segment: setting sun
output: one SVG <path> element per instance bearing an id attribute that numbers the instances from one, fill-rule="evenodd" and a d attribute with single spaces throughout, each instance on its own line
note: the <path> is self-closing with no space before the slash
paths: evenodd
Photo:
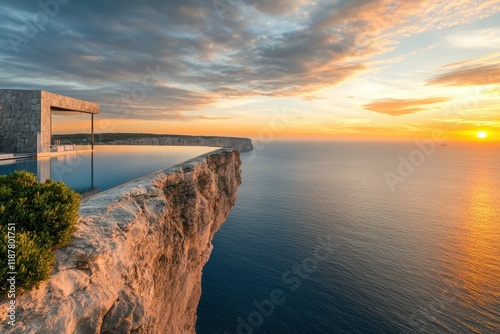
<path id="1" fill-rule="evenodd" d="M 477 133 L 477 137 L 481 139 L 483 139 L 487 137 L 487 133 L 485 131 L 481 131 Z"/>

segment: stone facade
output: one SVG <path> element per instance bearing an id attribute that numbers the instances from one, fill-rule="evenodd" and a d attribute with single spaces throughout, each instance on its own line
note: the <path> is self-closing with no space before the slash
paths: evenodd
<path id="1" fill-rule="evenodd" d="M 35 153 L 37 148 L 37 133 L 41 133 L 41 91 L 2 90 L 0 90 L 0 152 L 13 153 Z"/>
<path id="2" fill-rule="evenodd" d="M 51 110 L 54 109 L 68 111 L 82 112 L 96 115 L 99 111 L 99 105 L 97 104 L 39 90 L 0 90 L 0 152 L 11 153 L 43 153 L 50 152 L 51 130 Z"/>

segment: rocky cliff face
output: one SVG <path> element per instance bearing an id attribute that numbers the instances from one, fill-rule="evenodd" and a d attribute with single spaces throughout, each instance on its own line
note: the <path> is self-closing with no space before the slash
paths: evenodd
<path id="1" fill-rule="evenodd" d="M 254 150 L 251 139 L 247 138 L 225 137 L 194 136 L 169 136 L 167 137 L 159 136 L 157 137 L 133 138 L 109 142 L 110 144 L 117 145 L 161 145 L 184 146 L 201 146 L 224 147 L 234 148 L 242 152 Z"/>
<path id="2" fill-rule="evenodd" d="M 197 158 L 186 163 L 155 173 L 123 186 L 95 196 L 83 203 L 80 212 L 82 220 L 71 244 L 57 252 L 55 269 L 49 281 L 43 283 L 40 288 L 17 298 L 16 328 L 5 325 L 4 313 L 1 333 L 170 333 L 195 333 L 196 311 L 201 292 L 201 269 L 208 259 L 212 248 L 211 241 L 215 233 L 227 217 L 235 202 L 237 189 L 241 181 L 241 164 L 238 151 L 223 149 Z M 1 308 L 6 309 L 5 303 Z"/>

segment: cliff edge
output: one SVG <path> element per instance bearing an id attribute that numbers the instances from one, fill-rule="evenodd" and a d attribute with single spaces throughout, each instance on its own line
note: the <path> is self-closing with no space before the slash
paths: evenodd
<path id="1" fill-rule="evenodd" d="M 72 242 L 57 252 L 54 270 L 50 279 L 42 284 L 39 289 L 16 298 L 16 327 L 6 325 L 6 313 L 2 312 L 2 333 L 173 333 L 195 333 L 197 305 L 201 294 L 201 272 L 212 251 L 211 240 L 235 204 L 237 189 L 241 182 L 241 163 L 238 150 L 222 149 L 150 175 L 92 197 L 83 203 L 80 210 L 81 222 Z M 8 307 L 4 301 L 0 306 L 4 311 Z"/>
<path id="2" fill-rule="evenodd" d="M 253 150 L 253 145 L 251 139 L 246 138 L 226 137 L 191 136 L 173 136 L 141 137 L 112 141 L 108 144 L 119 145 L 157 145 L 180 146 L 198 146 L 221 147 L 233 148 L 243 152 L 249 151 Z"/>
<path id="3" fill-rule="evenodd" d="M 231 137 L 211 136 L 178 135 L 166 134 L 155 134 L 133 133 L 99 133 L 95 135 L 95 145 L 158 145 L 181 146 L 199 146 L 222 147 L 233 148 L 243 152 L 249 151 L 253 150 L 252 140 L 248 138 Z M 68 144 L 86 145 L 90 144 L 90 139 L 89 134 L 54 134 L 51 139 L 60 140 L 63 145 Z"/>

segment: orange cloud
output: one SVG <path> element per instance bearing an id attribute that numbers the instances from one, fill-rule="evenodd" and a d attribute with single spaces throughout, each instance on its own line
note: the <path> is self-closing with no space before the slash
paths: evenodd
<path id="1" fill-rule="evenodd" d="M 386 37 L 397 36 L 403 33 L 416 33 L 428 30 L 441 29 L 448 27 L 464 25 L 490 16 L 500 11 L 500 5 L 497 0 L 423 0 L 405 1 L 379 0 L 368 1 L 364 0 L 355 0 L 346 2 L 340 8 L 336 5 L 324 8 L 321 19 L 315 24 L 318 29 L 325 29 L 342 26 L 346 26 L 355 31 L 358 38 L 358 42 L 371 40 L 370 36 L 378 40 L 382 40 L 380 33 L 387 33 Z"/>
<path id="2" fill-rule="evenodd" d="M 500 53 L 495 53 L 497 54 L 487 55 L 479 58 L 457 63 L 451 64 L 444 66 L 445 68 L 452 67 L 456 68 L 439 75 L 431 79 L 427 84 L 428 85 L 466 86 L 477 85 L 481 85 L 500 84 Z"/>
<path id="3" fill-rule="evenodd" d="M 393 116 L 400 116 L 415 113 L 421 111 L 431 110 L 428 106 L 438 103 L 449 101 L 451 99 L 444 97 L 433 97 L 435 98 L 415 99 L 394 99 L 392 98 L 375 100 L 370 103 L 363 106 L 365 110 L 370 110 L 376 112 Z"/>

